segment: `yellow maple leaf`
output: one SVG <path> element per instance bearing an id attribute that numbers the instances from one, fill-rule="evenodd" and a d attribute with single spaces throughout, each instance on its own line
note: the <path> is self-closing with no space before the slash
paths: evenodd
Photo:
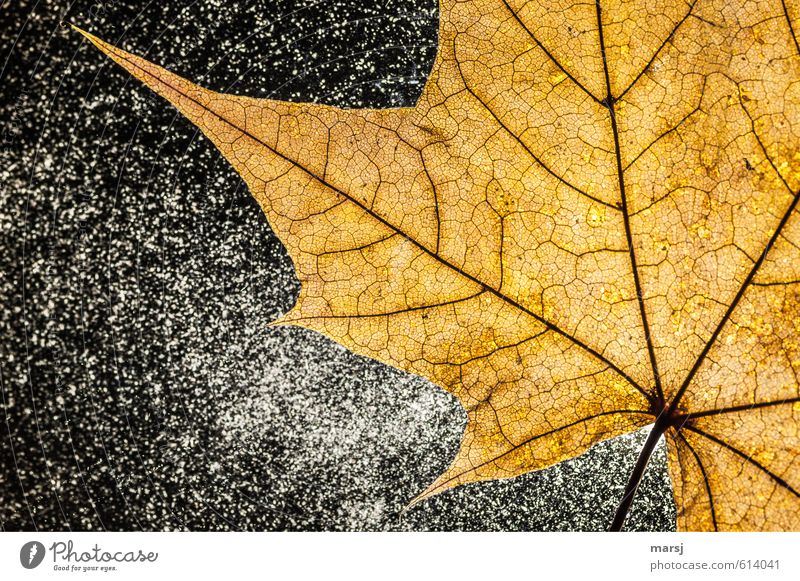
<path id="1" fill-rule="evenodd" d="M 800 9 L 796 1 L 693 0 L 689 3 L 601 0 L 594 3 L 509 0 L 441 0 L 438 56 L 420 99 L 413 109 L 357 110 L 250 98 L 212 92 L 84 32 L 103 52 L 175 106 L 216 145 L 245 180 L 293 260 L 302 288 L 297 305 L 278 322 L 312 328 L 361 354 L 425 377 L 457 396 L 469 416 L 461 448 L 451 466 L 417 500 L 467 482 L 511 477 L 574 457 L 599 441 L 654 424 L 611 528 L 621 528 L 640 476 L 657 441 L 665 434 L 680 530 L 784 530 L 800 528 L 800 218 L 796 209 L 800 182 L 800 53 L 796 33 Z"/>

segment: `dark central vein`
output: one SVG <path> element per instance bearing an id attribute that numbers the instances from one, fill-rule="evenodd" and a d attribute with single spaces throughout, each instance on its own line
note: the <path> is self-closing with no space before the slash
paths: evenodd
<path id="1" fill-rule="evenodd" d="M 363 211 L 388 228 L 398 233 L 432 258 L 478 285 L 491 294 L 535 319 L 546 327 L 592 355 L 617 373 L 645 397 L 648 402 L 653 404 L 652 395 L 617 365 L 595 349 L 503 293 L 453 264 L 440 255 L 405 233 L 354 197 L 321 178 L 305 167 L 275 149 L 259 138 L 199 101 L 163 79 L 144 69 L 123 54 L 114 52 L 117 57 L 156 81 L 168 87 L 176 93 L 191 101 L 220 120 L 248 137 L 282 159 L 298 168 L 313 179 L 356 205 Z"/>
<path id="2" fill-rule="evenodd" d="M 664 406 L 664 396 L 648 321 L 637 263 L 630 223 L 630 216 L 627 201 L 619 138 L 619 134 L 615 110 L 615 99 L 612 92 L 604 38 L 600 0 L 595 0 L 599 38 L 607 93 L 603 103 L 608 108 L 613 136 L 622 211 L 626 237 L 637 298 L 650 362 L 654 378 L 654 382 L 659 406 Z"/>

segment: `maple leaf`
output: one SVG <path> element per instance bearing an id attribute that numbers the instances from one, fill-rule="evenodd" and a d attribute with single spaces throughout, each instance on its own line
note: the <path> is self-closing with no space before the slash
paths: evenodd
<path id="1" fill-rule="evenodd" d="M 653 424 L 611 528 L 621 529 L 636 486 L 656 443 L 665 434 L 680 530 L 792 530 L 800 527 L 800 217 L 796 210 L 800 180 L 800 52 L 796 33 L 800 9 L 796 1 L 693 0 L 687 3 L 604 0 L 593 3 L 509 0 L 441 0 L 438 56 L 418 103 L 412 109 L 358 110 L 250 98 L 212 92 L 84 32 L 103 52 L 175 106 L 213 142 L 242 176 L 293 260 L 302 288 L 296 306 L 277 322 L 314 329 L 354 351 L 427 378 L 457 396 L 469 417 L 461 447 L 451 466 L 417 500 L 468 482 L 511 477 L 574 457 L 600 441 Z"/>

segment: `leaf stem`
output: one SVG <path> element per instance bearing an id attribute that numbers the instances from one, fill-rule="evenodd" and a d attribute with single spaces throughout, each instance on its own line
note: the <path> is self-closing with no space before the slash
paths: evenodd
<path id="1" fill-rule="evenodd" d="M 618 506 L 613 520 L 608 531 L 615 532 L 621 532 L 642 477 L 651 457 L 656 445 L 670 424 L 669 415 L 662 412 L 657 419 L 642 449 L 631 473 L 622 498 Z"/>

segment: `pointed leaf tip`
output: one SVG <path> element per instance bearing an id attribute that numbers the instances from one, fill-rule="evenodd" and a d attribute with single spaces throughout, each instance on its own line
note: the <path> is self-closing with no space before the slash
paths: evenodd
<path id="1" fill-rule="evenodd" d="M 97 37 L 74 24 L 69 22 L 65 22 L 70 27 L 75 31 L 79 33 L 89 40 L 99 48 L 105 52 L 105 47 L 108 45 Z"/>

